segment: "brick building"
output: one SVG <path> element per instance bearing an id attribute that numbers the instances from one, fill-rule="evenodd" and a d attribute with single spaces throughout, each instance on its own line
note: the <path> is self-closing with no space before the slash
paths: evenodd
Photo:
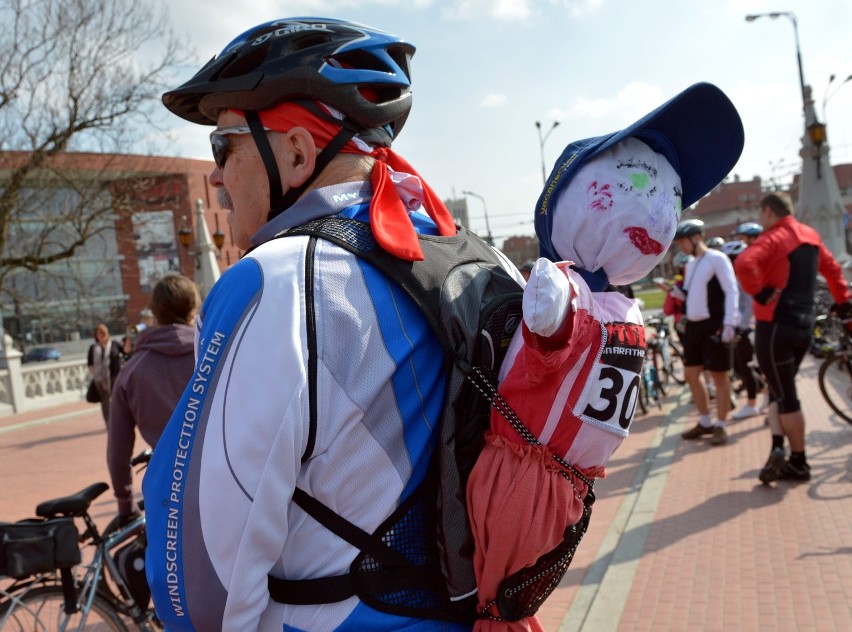
<path id="1" fill-rule="evenodd" d="M 37 228 L 47 222 L 58 222 L 69 205 L 89 202 L 79 194 L 87 185 L 98 184 L 103 190 L 95 202 L 108 205 L 108 212 L 95 220 L 101 223 L 95 235 L 75 251 L 73 258 L 46 264 L 39 275 L 22 268 L 9 271 L 0 292 L 0 306 L 5 330 L 17 340 L 38 344 L 88 338 L 94 324 L 102 320 L 115 332 L 123 332 L 127 327 L 140 321 L 139 314 L 147 306 L 154 283 L 166 272 L 177 272 L 193 278 L 196 263 L 191 248 L 181 247 L 178 237 L 182 228 L 193 230 L 195 200 L 202 200 L 209 230 L 222 232 L 225 243 L 218 256 L 219 269 L 224 270 L 238 259 L 241 253 L 233 246 L 226 211 L 218 205 L 214 188 L 206 180 L 213 167 L 213 161 L 143 156 L 67 153 L 55 157 L 47 167 L 29 176 L 27 191 L 38 191 L 45 202 L 20 211 L 11 227 L 4 255 L 13 255 L 18 245 L 34 237 Z M 20 152 L 0 152 L 0 186 L 13 168 L 22 163 L 27 155 Z"/>
<path id="2" fill-rule="evenodd" d="M 537 236 L 516 236 L 507 238 L 500 247 L 503 253 L 516 265 L 520 267 L 525 262 L 531 260 L 535 261 L 539 256 L 539 242 Z"/>
<path id="3" fill-rule="evenodd" d="M 684 217 L 694 217 L 705 221 L 707 237 L 719 236 L 728 239 L 738 224 L 747 221 L 758 221 L 759 211 L 758 205 L 762 196 L 772 189 L 771 183 L 762 181 L 760 177 L 756 176 L 750 180 L 741 180 L 736 177 L 721 183 L 691 209 L 684 213 Z M 841 196 L 841 201 L 847 212 L 847 218 L 852 214 L 852 163 L 833 165 Z M 798 201 L 800 174 L 796 174 L 788 191 L 794 200 Z M 847 252 L 852 253 L 852 227 L 848 221 L 846 238 Z"/>

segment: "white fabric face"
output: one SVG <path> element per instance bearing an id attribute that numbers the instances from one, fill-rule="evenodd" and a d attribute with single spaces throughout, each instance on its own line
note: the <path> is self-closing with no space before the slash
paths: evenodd
<path id="1" fill-rule="evenodd" d="M 623 285 L 634 282 L 646 275 L 662 260 L 672 240 L 681 212 L 681 184 L 679 176 L 666 158 L 635 138 L 629 137 L 591 160 L 581 168 L 557 199 L 554 208 L 552 245 L 563 260 L 574 260 L 576 267 L 593 272 L 603 268 L 612 284 Z"/>

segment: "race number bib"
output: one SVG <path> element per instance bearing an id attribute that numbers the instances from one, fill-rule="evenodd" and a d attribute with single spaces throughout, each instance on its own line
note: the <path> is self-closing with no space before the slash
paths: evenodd
<path id="1" fill-rule="evenodd" d="M 642 366 L 646 351 L 644 327 L 633 323 L 606 323 L 598 360 L 591 367 L 582 398 L 577 402 L 575 412 L 583 421 L 623 437 L 627 436 L 629 427 L 633 417 L 638 399 Z"/>

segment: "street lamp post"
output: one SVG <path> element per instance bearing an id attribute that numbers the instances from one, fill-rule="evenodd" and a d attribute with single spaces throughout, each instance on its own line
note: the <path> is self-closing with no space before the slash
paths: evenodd
<path id="1" fill-rule="evenodd" d="M 803 108 L 805 107 L 806 95 L 802 60 L 799 40 L 797 20 L 794 12 L 784 11 L 779 12 L 772 12 L 746 15 L 744 20 L 751 22 L 762 17 L 769 17 L 775 19 L 781 16 L 787 17 L 793 25 L 796 49 L 799 78 L 800 90 L 803 102 Z"/>
<path id="2" fill-rule="evenodd" d="M 843 221 L 844 211 L 835 174 L 831 168 L 828 151 L 826 126 L 818 120 L 810 86 L 805 85 L 796 14 L 788 11 L 781 11 L 746 15 L 744 20 L 751 22 L 762 17 L 778 18 L 782 16 L 788 18 L 793 26 L 795 39 L 799 84 L 801 90 L 804 122 L 802 145 L 799 153 L 803 160 L 797 213 L 805 223 L 811 224 L 822 235 L 825 244 L 838 260 L 843 261 L 848 257 L 845 251 Z M 829 168 L 823 173 L 821 167 L 823 156 Z"/>
<path id="3" fill-rule="evenodd" d="M 834 80 L 836 75 L 832 74 L 829 79 L 822 103 L 823 120 L 827 123 L 827 118 L 826 109 L 828 100 L 836 94 L 840 89 L 844 85 L 852 80 L 852 74 L 848 75 L 829 95 L 829 88 Z"/>
<path id="4" fill-rule="evenodd" d="M 490 228 L 489 219 L 486 202 L 484 198 L 480 195 L 476 193 L 469 191 L 462 191 L 462 195 L 467 195 L 478 198 L 482 201 L 483 205 L 487 236 L 486 234 L 486 240 L 489 245 L 494 245 L 492 234 Z"/>
<path id="5" fill-rule="evenodd" d="M 534 122 L 538 132 L 540 146 L 541 166 L 543 187 L 546 183 L 546 175 L 544 151 L 544 145 L 551 132 L 559 125 L 559 121 L 554 120 L 548 131 L 542 136 L 542 127 L 540 121 Z"/>

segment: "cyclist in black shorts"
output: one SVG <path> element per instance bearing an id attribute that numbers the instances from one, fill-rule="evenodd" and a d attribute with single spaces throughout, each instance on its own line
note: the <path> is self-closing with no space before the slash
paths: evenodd
<path id="1" fill-rule="evenodd" d="M 696 218 L 680 221 L 675 234 L 675 241 L 682 252 L 695 257 L 686 267 L 683 290 L 676 288 L 671 291 L 681 293 L 685 302 L 686 329 L 683 337 L 685 376 L 700 416 L 698 425 L 682 434 L 683 439 L 691 440 L 710 435 L 712 445 L 722 445 L 728 441 L 724 426 L 730 407 L 730 389 L 727 373 L 731 367 L 731 351 L 729 345 L 734 341 L 738 299 L 738 290 L 732 266 L 728 257 L 719 251 L 708 248 L 703 239 L 704 223 Z M 716 387 L 716 422 L 711 419 L 706 389 L 700 375 L 706 368 L 709 372 Z"/>
<path id="2" fill-rule="evenodd" d="M 850 292 L 839 264 L 825 246 L 816 230 L 794 220 L 792 199 L 785 193 L 771 193 L 760 202 L 760 219 L 765 231 L 735 260 L 736 271 L 744 290 L 754 298 L 755 332 L 755 353 L 770 390 L 769 418 L 772 435 L 772 447 L 769 458 L 758 477 L 765 484 L 780 479 L 806 481 L 810 479 L 810 468 L 805 456 L 805 422 L 796 390 L 795 379 L 799 366 L 809 346 L 814 320 L 814 298 L 817 285 L 817 272 L 825 278 L 834 299 L 839 304 L 849 304 Z M 784 448 L 784 436 L 789 440 L 791 452 L 788 461 Z"/>

